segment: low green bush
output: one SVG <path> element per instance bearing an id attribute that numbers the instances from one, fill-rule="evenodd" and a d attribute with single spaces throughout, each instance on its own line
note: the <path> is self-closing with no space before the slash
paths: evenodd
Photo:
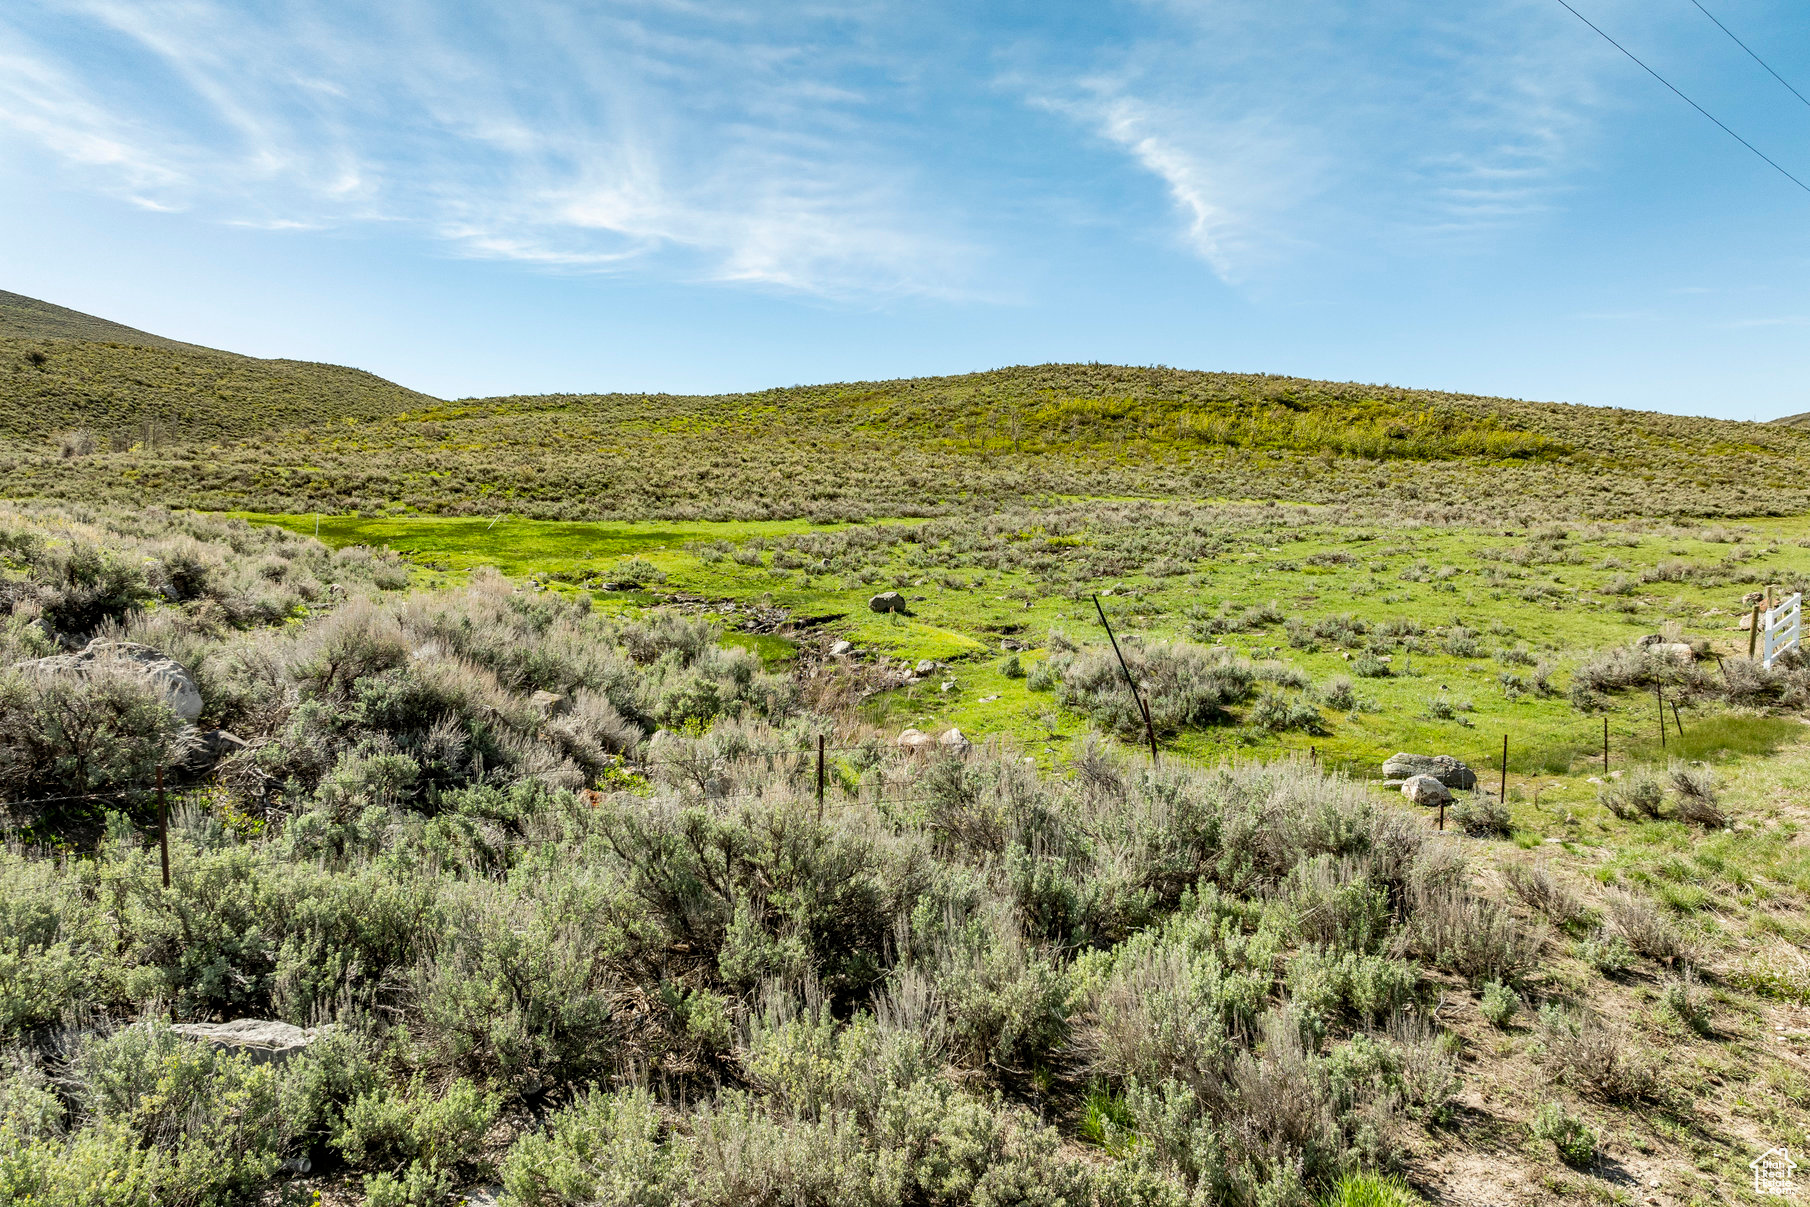
<path id="1" fill-rule="evenodd" d="M 1505 1029 L 1509 1026 L 1521 1007 L 1521 999 L 1513 989 L 1499 981 L 1490 981 L 1485 984 L 1482 991 L 1479 1008 L 1485 1019 L 1497 1028 Z"/>
<path id="2" fill-rule="evenodd" d="M 1582 1166 L 1589 1163 L 1594 1156 L 1597 1145 L 1597 1135 L 1583 1121 L 1572 1115 L 1558 1102 L 1546 1102 L 1538 1109 L 1529 1124 L 1529 1131 L 1535 1140 L 1550 1142 L 1561 1158 L 1569 1164 Z"/>

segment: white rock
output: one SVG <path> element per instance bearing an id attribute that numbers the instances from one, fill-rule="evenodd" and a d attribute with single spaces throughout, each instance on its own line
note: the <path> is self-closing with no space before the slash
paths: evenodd
<path id="1" fill-rule="evenodd" d="M 231 1053 L 246 1052 L 253 1064 L 282 1061 L 304 1050 L 321 1033 L 321 1028 L 301 1028 L 280 1021 L 242 1019 L 224 1023 L 175 1024 L 170 1029 L 172 1033 L 203 1042 L 216 1049 Z"/>
<path id="2" fill-rule="evenodd" d="M 936 739 L 931 736 L 915 728 L 908 728 L 900 734 L 896 740 L 897 745 L 908 750 L 919 750 L 935 744 Z"/>
<path id="3" fill-rule="evenodd" d="M 1453 799 L 1450 791 L 1436 779 L 1429 775 L 1416 775 L 1406 780 L 1401 789 L 1404 796 L 1417 805 L 1431 806 L 1449 802 Z"/>
<path id="4" fill-rule="evenodd" d="M 958 728 L 952 727 L 937 738 L 937 743 L 944 748 L 965 753 L 971 748 L 972 744 L 962 733 Z"/>
<path id="5" fill-rule="evenodd" d="M 173 659 L 153 648 L 139 643 L 95 638 L 79 653 L 52 656 L 18 663 L 14 668 L 36 674 L 66 674 L 87 675 L 102 669 L 118 669 L 144 677 L 159 691 L 179 718 L 192 724 L 201 713 L 203 702 L 197 684 L 188 671 Z"/>
<path id="6" fill-rule="evenodd" d="M 829 652 L 831 656 L 841 657 L 850 653 L 854 648 L 852 642 L 845 640 L 837 640 L 830 648 Z"/>
<path id="7" fill-rule="evenodd" d="M 947 693 L 956 687 L 956 681 L 951 679 L 943 681 L 940 686 L 940 692 Z"/>
<path id="8" fill-rule="evenodd" d="M 917 662 L 914 667 L 914 673 L 923 676 L 931 674 L 938 668 L 938 664 L 934 660 L 924 659 Z"/>

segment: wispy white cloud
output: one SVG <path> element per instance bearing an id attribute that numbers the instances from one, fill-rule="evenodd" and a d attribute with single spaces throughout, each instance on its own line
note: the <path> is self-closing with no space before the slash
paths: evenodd
<path id="1" fill-rule="evenodd" d="M 1727 329 L 1739 329 L 1810 326 L 1810 315 L 1781 315 L 1783 316 L 1758 317 L 1726 321 L 1717 325 Z"/>
<path id="2" fill-rule="evenodd" d="M 1457 14 L 1413 0 L 1302 0 L 1284 5 L 1232 4 L 1211 0 L 1150 0 L 1133 38 L 1103 50 L 1092 64 L 1022 73 L 1015 81 L 1034 104 L 1066 114 L 1161 182 L 1171 198 L 1181 241 L 1229 282 L 1247 278 L 1283 258 L 1329 245 L 1423 251 L 1496 238 L 1554 210 L 1589 144 L 1596 53 L 1529 0 L 1482 0 Z"/>
<path id="3" fill-rule="evenodd" d="M 485 0 L 456 8 L 414 0 L 301 9 L 210 0 L 29 0 L 9 24 L 0 17 L 0 135 L 35 142 L 93 181 L 152 206 L 193 209 L 235 224 L 292 230 L 380 220 L 427 229 L 465 254 L 605 272 L 645 264 L 684 277 L 753 283 L 825 294 L 958 294 L 971 289 L 978 250 L 949 212 L 927 203 L 919 165 L 890 149 L 879 127 L 886 73 L 865 71 L 861 39 L 813 40 L 805 26 L 737 6 L 627 1 L 578 8 L 529 0 Z M 96 56 L 110 56 L 122 70 L 97 70 Z M 859 27 L 860 9 L 837 17 Z"/>

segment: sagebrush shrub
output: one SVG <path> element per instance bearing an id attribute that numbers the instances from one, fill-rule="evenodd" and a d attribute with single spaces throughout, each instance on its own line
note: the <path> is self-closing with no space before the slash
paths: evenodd
<path id="1" fill-rule="evenodd" d="M 1504 869 L 1504 875 L 1511 887 L 1524 902 L 1562 927 L 1574 926 L 1587 916 L 1587 909 L 1575 892 L 1541 863 L 1510 863 Z"/>
<path id="2" fill-rule="evenodd" d="M 1624 820 L 1640 817 L 1658 817 L 1663 801 L 1663 789 L 1657 777 L 1643 769 L 1631 773 L 1617 780 L 1604 784 L 1599 791 L 1599 801 L 1609 812 Z"/>
<path id="3" fill-rule="evenodd" d="M 1630 1037 L 1590 1012 L 1568 1013 L 1550 1005 L 1541 1009 L 1539 1023 L 1543 1060 L 1553 1077 L 1612 1103 L 1627 1104 L 1649 1099 L 1660 1089 L 1659 1073 L 1649 1054 Z"/>
<path id="4" fill-rule="evenodd" d="M 1465 833 L 1474 837 L 1507 837 L 1512 831 L 1512 819 L 1508 808 L 1500 799 L 1485 792 L 1476 792 L 1459 797 L 1451 809 L 1452 821 Z"/>
<path id="5" fill-rule="evenodd" d="M 1719 828 L 1728 825 L 1728 819 L 1718 805 L 1719 796 L 1714 773 L 1709 767 L 1675 763 L 1669 769 L 1675 809 L 1678 819 L 1711 828 Z"/>
<path id="6" fill-rule="evenodd" d="M 1634 950 L 1645 956 L 1670 963 L 1681 960 L 1688 961 L 1693 957 L 1693 948 L 1674 923 L 1651 901 L 1624 890 L 1613 890 L 1605 896 L 1606 914 L 1618 932 Z"/>
<path id="7" fill-rule="evenodd" d="M 1512 984 L 1532 969 L 1546 938 L 1539 928 L 1525 928 L 1510 915 L 1502 903 L 1472 895 L 1461 888 L 1451 887 L 1423 892 L 1415 903 L 1409 924 L 1420 950 L 1430 959 L 1479 985 L 1493 979 Z"/>

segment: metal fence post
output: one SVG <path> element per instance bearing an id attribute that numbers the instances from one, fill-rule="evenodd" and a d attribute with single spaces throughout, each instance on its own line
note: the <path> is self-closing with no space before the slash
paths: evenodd
<path id="1" fill-rule="evenodd" d="M 164 770 L 160 763 L 156 769 L 156 784 L 158 825 L 161 865 L 162 888 L 169 889 L 171 882 L 167 827 L 167 809 L 164 785 Z"/>
<path id="2" fill-rule="evenodd" d="M 1148 741 L 1154 767 L 1158 760 L 1158 749 L 1150 713 L 1128 668 L 1097 594 L 1092 597 L 1103 626 L 1106 630 L 1125 679 L 1139 710 L 1146 727 Z"/>

